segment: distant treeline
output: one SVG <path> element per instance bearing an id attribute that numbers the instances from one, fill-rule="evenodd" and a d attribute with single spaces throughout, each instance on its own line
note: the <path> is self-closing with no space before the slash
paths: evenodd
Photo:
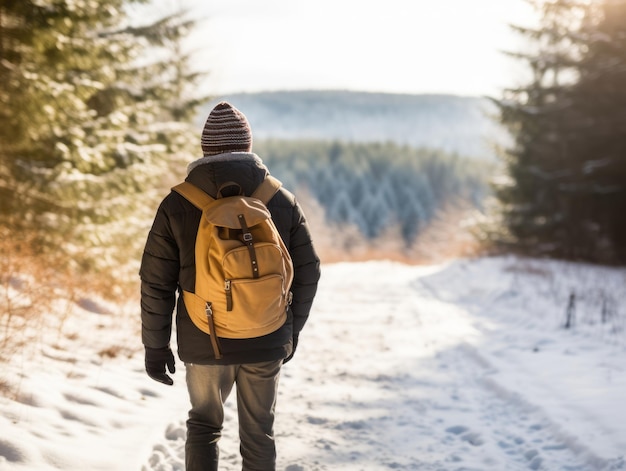
<path id="1" fill-rule="evenodd" d="M 491 172 L 491 164 L 466 159 L 437 150 L 419 149 L 388 143 L 357 144 L 353 143 L 314 141 L 287 141 L 269 140 L 255 143 L 254 151 L 259 154 L 275 176 L 282 180 L 285 185 L 293 189 L 306 188 L 325 210 L 327 221 L 334 223 L 350 223 L 356 225 L 368 239 L 376 238 L 390 225 L 399 226 L 404 240 L 408 245 L 445 205 L 462 200 L 478 209 L 489 191 L 487 179 Z"/>
<path id="2" fill-rule="evenodd" d="M 510 141 L 503 127 L 492 118 L 498 109 L 486 98 L 427 94 L 416 95 L 361 92 L 342 90 L 303 90 L 299 91 L 278 91 L 234 94 L 215 99 L 201 108 L 196 123 L 200 128 L 213 106 L 222 99 L 226 99 L 247 115 L 256 139 L 305 140 L 316 140 L 367 143 L 392 141 L 400 145 L 441 149 L 448 152 L 456 152 L 466 157 L 495 161 L 496 157 L 493 144 L 505 144 Z"/>

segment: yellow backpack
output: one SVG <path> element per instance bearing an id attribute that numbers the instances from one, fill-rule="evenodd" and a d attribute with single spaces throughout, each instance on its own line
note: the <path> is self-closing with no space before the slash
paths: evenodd
<path id="1" fill-rule="evenodd" d="M 192 321 L 201 330 L 210 335 L 216 359 L 222 358 L 218 337 L 237 339 L 259 337 L 275 331 L 283 325 L 287 317 L 287 309 L 291 299 L 290 287 L 293 280 L 293 265 L 289 253 L 272 220 L 266 205 L 281 186 L 281 182 L 269 175 L 250 197 L 241 195 L 221 197 L 221 189 L 239 185 L 232 182 L 223 184 L 216 200 L 188 181 L 171 188 L 203 211 L 196 238 L 195 251 L 196 275 L 194 292 L 183 291 L 183 301 Z"/>

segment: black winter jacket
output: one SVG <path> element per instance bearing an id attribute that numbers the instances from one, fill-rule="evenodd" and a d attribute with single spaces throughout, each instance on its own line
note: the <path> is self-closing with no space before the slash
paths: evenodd
<path id="1" fill-rule="evenodd" d="M 176 305 L 176 327 L 179 358 L 184 362 L 200 364 L 234 364 L 275 360 L 288 357 L 297 343 L 299 334 L 307 320 L 317 288 L 320 272 L 320 261 L 314 249 L 304 215 L 293 194 L 282 187 L 267 205 L 294 263 L 293 299 L 286 323 L 276 331 L 267 335 L 251 339 L 220 339 L 223 356 L 221 360 L 215 360 L 209 336 L 195 326 L 186 311 L 182 297 L 182 290 L 194 291 L 195 279 L 195 239 L 202 212 L 176 192 L 171 192 L 160 204 L 146 243 L 140 268 L 141 294 L 142 340 L 146 347 L 159 348 L 169 345 L 172 328 L 172 314 Z M 187 180 L 214 197 L 225 182 L 233 181 L 239 184 L 246 195 L 250 195 L 269 173 L 260 158 L 252 153 L 237 152 L 205 157 L 190 164 Z"/>

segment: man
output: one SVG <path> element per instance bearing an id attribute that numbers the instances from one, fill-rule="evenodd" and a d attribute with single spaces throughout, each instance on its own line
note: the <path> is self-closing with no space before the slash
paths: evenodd
<path id="1" fill-rule="evenodd" d="M 171 385 L 174 380 L 165 372 L 175 373 L 174 356 L 169 346 L 172 327 L 172 313 L 176 305 L 176 327 L 179 358 L 185 363 L 191 407 L 187 422 L 186 471 L 218 470 L 218 445 L 224 417 L 223 404 L 236 383 L 240 446 L 244 470 L 274 471 L 276 458 L 273 427 L 279 373 L 282 365 L 293 357 L 298 343 L 298 336 L 308 317 L 320 277 L 320 261 L 314 249 L 304 215 L 294 196 L 284 188 L 280 188 L 267 205 L 280 235 L 292 258 L 295 276 L 291 287 L 293 296 L 285 323 L 275 331 L 263 336 L 249 339 L 218 338 L 222 356 L 217 360 L 211 345 L 210 337 L 192 322 L 183 300 L 182 291 L 195 291 L 195 240 L 202 212 L 174 190 L 162 201 L 147 240 L 140 269 L 141 285 L 142 339 L 145 348 L 145 364 L 148 375 L 154 380 Z M 240 186 L 246 196 L 250 196 L 269 173 L 259 157 L 252 152 L 252 134 L 246 117 L 228 102 L 221 102 L 210 112 L 203 129 L 201 141 L 203 157 L 189 164 L 186 180 L 216 199 L 219 189 L 232 182 Z"/>

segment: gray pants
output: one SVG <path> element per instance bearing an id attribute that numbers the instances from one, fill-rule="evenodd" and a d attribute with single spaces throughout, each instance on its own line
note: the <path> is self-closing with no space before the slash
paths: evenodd
<path id="1" fill-rule="evenodd" d="M 278 382 L 282 360 L 268 362 L 234 365 L 206 365 L 186 364 L 186 376 L 191 405 L 187 422 L 187 438 L 185 448 L 186 471 L 218 471 L 219 443 L 224 417 L 223 405 L 236 383 L 237 405 L 239 425 L 240 448 L 243 464 L 242 471 L 275 471 L 276 453 L 273 428 Z"/>

